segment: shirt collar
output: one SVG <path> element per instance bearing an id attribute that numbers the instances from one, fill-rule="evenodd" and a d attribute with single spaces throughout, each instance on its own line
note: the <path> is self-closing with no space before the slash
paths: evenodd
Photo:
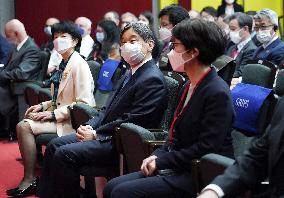
<path id="1" fill-rule="evenodd" d="M 28 35 L 22 42 L 17 45 L 17 51 L 19 51 L 24 44 L 28 39 Z"/>
<path id="2" fill-rule="evenodd" d="M 251 37 L 248 37 L 247 39 L 241 42 L 237 45 L 238 52 L 240 52 L 243 48 L 251 39 Z"/>
<path id="3" fill-rule="evenodd" d="M 140 64 L 133 68 L 131 68 L 131 70 L 132 76 L 138 69 L 139 68 L 147 62 L 151 60 L 152 58 L 151 54 L 148 59 L 147 57 L 143 62 L 140 63 Z"/>
<path id="4" fill-rule="evenodd" d="M 264 49 L 266 48 L 277 39 L 278 39 L 278 36 L 277 35 L 275 36 L 270 40 L 272 41 L 270 41 L 266 44 L 264 44 L 262 45 Z M 275 34 L 276 34 L 276 33 L 275 32 Z"/>

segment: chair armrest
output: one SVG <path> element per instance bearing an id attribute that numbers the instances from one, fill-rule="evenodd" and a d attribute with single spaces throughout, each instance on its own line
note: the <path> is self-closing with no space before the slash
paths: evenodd
<path id="1" fill-rule="evenodd" d="M 155 150 L 163 145 L 166 141 L 162 140 L 147 140 L 145 141 L 144 141 L 148 149 L 148 153 L 149 155 L 155 151 L 153 150 Z"/>
<path id="2" fill-rule="evenodd" d="M 86 104 L 82 103 L 78 103 L 71 107 L 70 108 L 70 114 L 72 126 L 75 130 L 76 129 L 82 124 L 83 124 L 98 114 L 98 111 L 94 108 Z"/>

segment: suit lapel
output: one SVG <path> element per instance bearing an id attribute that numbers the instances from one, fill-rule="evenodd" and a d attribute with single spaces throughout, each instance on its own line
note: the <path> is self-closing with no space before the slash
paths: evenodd
<path id="1" fill-rule="evenodd" d="M 62 78 L 61 78 L 59 86 L 58 91 L 57 97 L 59 97 L 59 96 L 63 90 L 70 78 L 72 74 L 72 70 L 71 72 L 72 66 L 72 61 L 75 54 L 73 54 L 77 52 L 74 52 L 71 56 L 71 57 L 67 64 L 65 69 L 64 70 L 62 74 Z M 79 66 L 78 64 L 77 66 Z"/>

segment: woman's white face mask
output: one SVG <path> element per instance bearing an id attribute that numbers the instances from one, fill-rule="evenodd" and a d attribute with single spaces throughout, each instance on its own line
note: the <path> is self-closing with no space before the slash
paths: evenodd
<path id="1" fill-rule="evenodd" d="M 56 38 L 53 42 L 55 50 L 60 54 L 64 54 L 66 51 L 72 47 L 75 47 L 76 45 L 76 43 L 75 45 L 71 37 L 67 36 L 65 37 L 60 37 Z"/>

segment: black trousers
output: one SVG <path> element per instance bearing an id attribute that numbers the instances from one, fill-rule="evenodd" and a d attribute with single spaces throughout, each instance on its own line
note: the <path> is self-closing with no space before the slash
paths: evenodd
<path id="1" fill-rule="evenodd" d="M 115 152 L 111 141 L 105 142 L 100 142 L 96 140 L 89 141 L 83 142 L 78 142 L 75 134 L 60 137 L 52 140 L 48 145 L 46 149 L 45 154 L 41 178 L 38 192 L 38 196 L 44 198 L 76 198 L 80 197 L 79 193 L 80 185 L 80 176 L 79 172 L 80 168 L 86 165 L 92 165 L 101 166 L 110 165 L 114 163 Z"/>
<path id="2" fill-rule="evenodd" d="M 180 189 L 178 189 L 172 186 L 166 181 L 164 179 L 165 176 L 158 176 L 146 177 L 140 172 L 137 172 L 125 175 L 113 179 L 108 182 L 104 190 L 104 198 L 138 198 L 142 197 L 153 198 L 160 198 L 164 197 L 171 198 L 179 198 L 188 197 L 186 198 L 194 197 L 193 195 Z"/>

